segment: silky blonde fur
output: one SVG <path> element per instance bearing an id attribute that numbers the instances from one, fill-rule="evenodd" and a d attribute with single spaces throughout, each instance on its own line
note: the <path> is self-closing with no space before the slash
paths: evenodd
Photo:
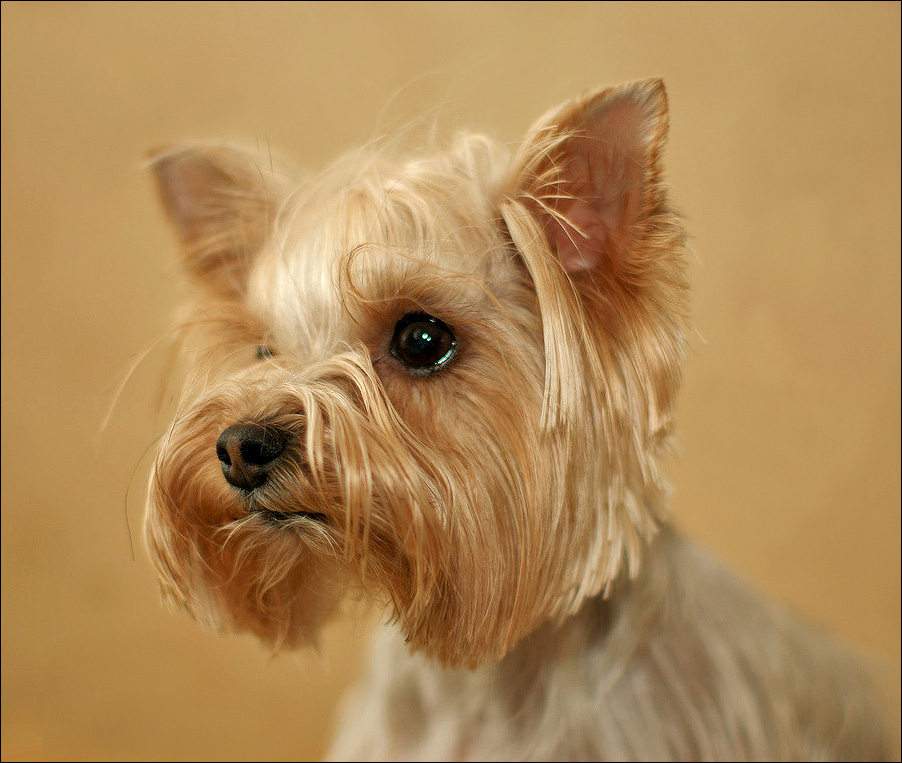
<path id="1" fill-rule="evenodd" d="M 252 632 L 275 650 L 313 643 L 344 597 L 365 594 L 386 606 L 387 622 L 376 643 L 370 674 L 350 701 L 332 755 L 334 759 L 876 759 L 890 754 L 877 702 L 851 657 L 753 595 L 674 532 L 667 522 L 668 487 L 658 464 L 668 450 L 686 340 L 688 305 L 683 226 L 670 205 L 661 167 L 669 112 L 662 82 L 648 80 L 589 93 L 544 114 L 513 153 L 476 134 L 460 136 L 448 149 L 402 160 L 384 147 L 365 146 L 299 186 L 271 162 L 234 147 L 193 143 L 156 152 L 151 164 L 197 296 L 184 323 L 198 338 L 184 397 L 153 468 L 146 524 L 148 541 L 167 597 L 210 629 Z M 226 481 L 215 445 L 221 432 L 248 422 L 285 446 L 252 490 Z M 411 368 L 395 353 L 394 327 L 411 313 L 432 315 L 453 330 L 456 354 L 441 368 Z"/>

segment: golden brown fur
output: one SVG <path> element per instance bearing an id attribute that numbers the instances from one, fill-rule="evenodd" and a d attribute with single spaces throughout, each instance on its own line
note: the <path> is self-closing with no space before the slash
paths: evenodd
<path id="1" fill-rule="evenodd" d="M 199 298 L 187 322 L 204 335 L 181 406 L 154 467 L 147 518 L 149 540 L 167 596 L 210 628 L 251 631 L 276 649 L 311 643 L 344 595 L 361 590 L 385 603 L 390 621 L 366 691 L 354 703 L 334 756 L 443 759 L 821 757 L 888 754 L 856 669 L 815 659 L 823 643 L 746 594 L 670 530 L 660 458 L 668 449 L 686 339 L 687 292 L 683 227 L 671 208 L 661 170 L 668 108 L 662 82 L 650 80 L 589 93 L 549 112 L 534 125 L 512 157 L 481 136 L 463 136 L 446 152 L 400 161 L 383 151 L 356 151 L 299 188 L 266 162 L 233 147 L 192 144 L 159 152 L 152 166 Z M 426 316 L 452 331 L 455 349 L 433 366 L 410 365 L 398 351 L 398 331 L 409 317 Z M 236 435 L 217 451 L 217 438 L 247 423 L 263 434 L 251 444 L 269 455 L 242 456 L 248 443 Z"/>

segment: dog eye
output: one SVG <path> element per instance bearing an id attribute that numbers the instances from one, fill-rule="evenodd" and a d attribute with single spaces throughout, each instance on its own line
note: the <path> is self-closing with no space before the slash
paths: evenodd
<path id="1" fill-rule="evenodd" d="M 274 351 L 269 347 L 265 345 L 257 345 L 256 350 L 256 356 L 258 360 L 262 360 L 273 357 Z"/>
<path id="2" fill-rule="evenodd" d="M 434 317 L 423 313 L 411 313 L 402 317 L 396 325 L 390 348 L 390 352 L 412 373 L 419 375 L 425 375 L 438 371 L 448 364 L 455 355 L 457 348 L 457 341 L 452 331 L 446 324 Z"/>

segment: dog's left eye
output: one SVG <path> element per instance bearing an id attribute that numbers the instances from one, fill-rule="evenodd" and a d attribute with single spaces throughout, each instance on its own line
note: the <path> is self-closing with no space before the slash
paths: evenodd
<path id="1" fill-rule="evenodd" d="M 274 355 L 274 351 L 269 347 L 265 345 L 257 345 L 256 350 L 256 356 L 258 360 L 262 360 L 270 358 Z"/>
<path id="2" fill-rule="evenodd" d="M 450 327 L 438 319 L 425 313 L 411 313 L 402 317 L 396 325 L 390 348 L 390 352 L 412 373 L 419 375 L 426 375 L 437 371 L 445 367 L 455 355 L 457 350 L 457 341 Z"/>

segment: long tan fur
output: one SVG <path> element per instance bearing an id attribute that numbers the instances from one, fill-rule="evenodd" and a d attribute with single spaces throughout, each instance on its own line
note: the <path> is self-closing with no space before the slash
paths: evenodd
<path id="1" fill-rule="evenodd" d="M 512 156 L 482 136 L 462 136 L 445 152 L 401 161 L 386 152 L 364 148 L 298 187 L 269 162 L 232 147 L 195 145 L 166 149 L 152 161 L 163 204 L 176 230 L 185 268 L 199 290 L 187 320 L 202 336 L 180 410 L 162 446 L 151 479 L 146 531 L 166 596 L 210 628 L 253 632 L 274 649 L 311 643 L 344 596 L 361 592 L 385 603 L 388 622 L 377 643 L 371 675 L 350 706 L 334 752 L 335 759 L 673 759 L 885 757 L 890 749 L 873 699 L 850 659 L 755 597 L 674 533 L 667 521 L 668 487 L 658 463 L 668 450 L 685 346 L 688 308 L 683 228 L 668 199 L 661 163 L 669 116 L 662 82 L 648 80 L 588 93 L 542 116 Z M 225 477 L 216 439 L 231 427 L 249 423 L 280 444 L 263 483 L 250 488 Z M 426 315 L 454 331 L 454 354 L 448 364 L 425 369 L 409 366 L 396 351 L 396 328 L 409 316 Z"/>

